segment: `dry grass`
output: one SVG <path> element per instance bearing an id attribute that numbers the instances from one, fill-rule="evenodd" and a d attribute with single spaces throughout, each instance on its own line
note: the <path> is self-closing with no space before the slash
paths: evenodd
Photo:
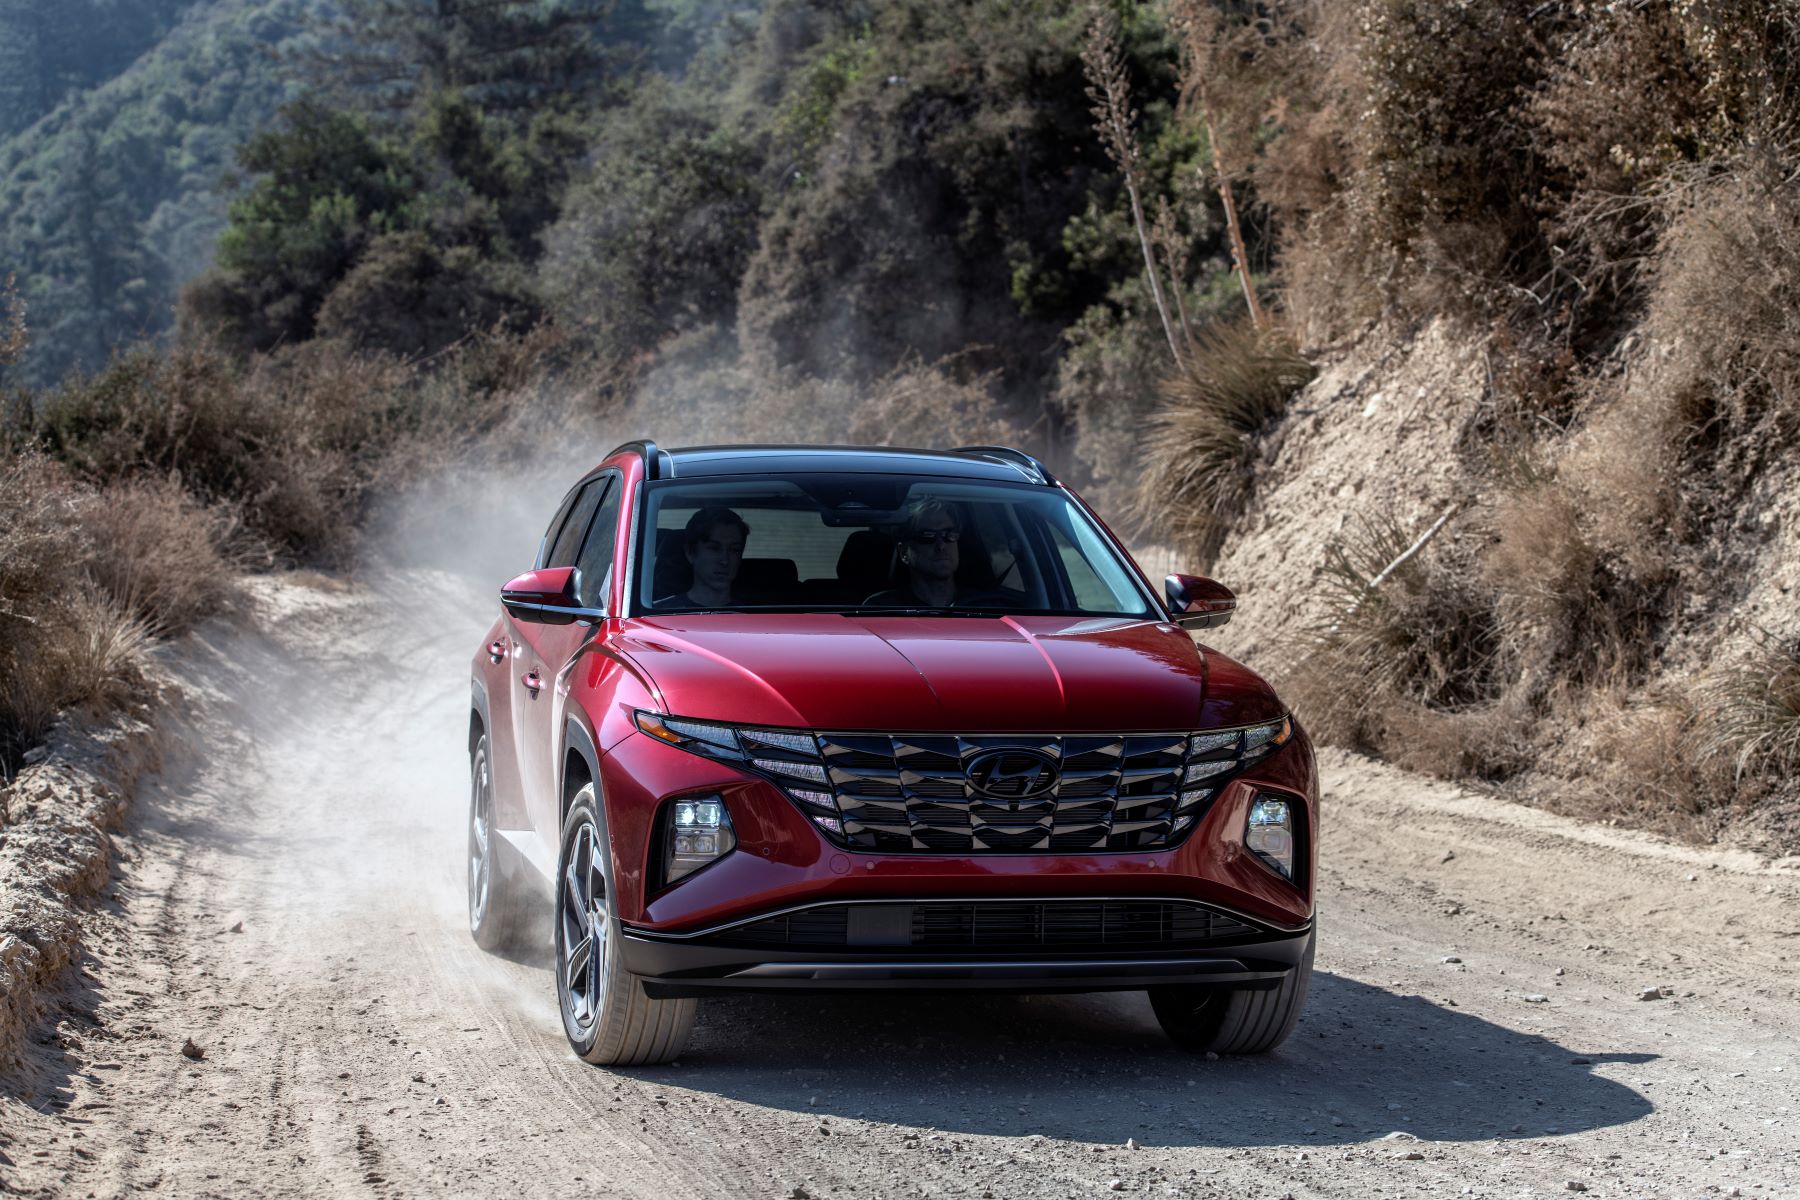
<path id="1" fill-rule="evenodd" d="M 1741 658 L 1712 670 L 1699 690 L 1703 700 L 1698 750 L 1702 759 L 1728 766 L 1735 782 L 1741 787 L 1791 780 L 1800 775 L 1800 639 L 1782 639 L 1762 631 Z"/>
<path id="2" fill-rule="evenodd" d="M 1137 497 L 1137 510 L 1155 537 L 1173 539 L 1201 567 L 1213 561 L 1227 532 L 1251 501 L 1267 451 L 1264 440 L 1282 416 L 1292 395 L 1313 377 L 1313 368 L 1283 334 L 1259 334 L 1248 322 L 1212 326 L 1199 337 L 1183 368 L 1163 385 L 1163 404 L 1152 418 L 1148 462 Z"/>
<path id="3" fill-rule="evenodd" d="M 234 542 L 235 524 L 222 510 L 202 508 L 174 479 L 147 479 L 127 481 L 85 499 L 79 517 L 95 548 L 87 563 L 87 571 L 101 589 L 155 637 L 175 636 L 222 609 L 231 597 L 237 566 L 222 548 Z"/>
<path id="4" fill-rule="evenodd" d="M 1456 550 L 1444 550 L 1444 535 L 1398 567 L 1393 567 L 1425 531 L 1405 528 L 1389 517 L 1353 524 L 1329 551 L 1321 584 L 1331 600 L 1326 618 L 1310 633 L 1305 652 L 1287 674 L 1283 687 L 1307 721 L 1327 738 L 1378 753 L 1419 756 L 1414 764 L 1494 774 L 1513 764 L 1482 750 L 1482 740 L 1498 745 L 1499 735 L 1475 737 L 1476 731 L 1516 719 L 1512 713 L 1483 713 L 1496 699 L 1500 636 L 1491 596 Z"/>
<path id="5" fill-rule="evenodd" d="M 57 464 L 32 455 L 0 461 L 0 775 L 10 775 L 18 754 L 41 737 L 62 707 L 104 698 L 125 680 L 131 668 L 123 647 L 108 638 L 110 626 L 129 627 L 129 619 L 101 611 L 87 584 L 84 566 L 94 552 L 93 537 L 80 518 L 87 495 Z"/>

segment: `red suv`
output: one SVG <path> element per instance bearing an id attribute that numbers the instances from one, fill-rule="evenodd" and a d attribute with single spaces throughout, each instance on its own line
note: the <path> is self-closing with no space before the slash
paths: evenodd
<path id="1" fill-rule="evenodd" d="M 550 885 L 560 1014 L 574 1050 L 591 1063 L 647 1064 L 678 1056 L 694 1022 L 697 998 L 726 990 L 966 989 L 1047 992 L 1147 989 L 1166 1032 L 1191 1051 L 1268 1051 L 1287 1037 L 1303 1006 L 1314 954 L 1313 883 L 1319 790 L 1309 741 L 1262 679 L 1187 633 L 1229 619 L 1233 594 L 1206 578 L 1170 575 L 1160 598 L 1105 525 L 1033 457 L 1001 446 L 929 451 L 759 446 L 664 450 L 640 441 L 618 448 L 572 489 L 549 525 L 534 569 L 508 583 L 473 670 L 468 912 L 477 943 L 494 949 L 519 936 L 542 880 Z"/>

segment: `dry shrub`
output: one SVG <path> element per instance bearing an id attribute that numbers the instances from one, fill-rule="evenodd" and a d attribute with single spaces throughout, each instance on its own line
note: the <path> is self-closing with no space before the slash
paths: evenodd
<path id="1" fill-rule="evenodd" d="M 1536 750 L 1531 736 L 1534 714 L 1519 692 L 1508 690 L 1496 701 L 1445 710 L 1406 700 L 1390 699 L 1381 712 L 1381 743 L 1384 753 L 1401 767 L 1449 778 L 1495 780 L 1509 779 L 1533 766 Z"/>
<path id="2" fill-rule="evenodd" d="M 1187 357 L 1185 368 L 1162 385 L 1163 403 L 1152 419 L 1148 440 L 1149 460 L 1137 498 L 1137 509 L 1147 523 L 1163 526 L 1196 563 L 1210 564 L 1228 531 L 1249 503 L 1267 450 L 1265 438 L 1285 411 L 1289 398 L 1312 378 L 1314 370 L 1284 334 L 1261 334 L 1246 322 L 1210 326 Z"/>
<path id="3" fill-rule="evenodd" d="M 95 377 L 76 379 L 40 399 L 30 421 L 31 439 L 95 485 L 140 478 L 174 478 L 202 504 L 231 510 L 272 561 L 345 566 L 356 551 L 356 530 L 373 492 L 391 487 L 499 430 L 529 392 L 554 386 L 589 390 L 596 411 L 616 401 L 612 364 L 589 362 L 559 332 L 539 327 L 517 334 L 496 332 L 473 335 L 426 366 L 320 339 L 244 363 L 203 344 L 182 346 L 165 355 L 145 350 L 124 355 Z"/>
<path id="4" fill-rule="evenodd" d="M 1729 769 L 1736 783 L 1754 794 L 1800 775 L 1800 638 L 1781 639 L 1763 630 L 1739 658 L 1713 669 L 1701 683 L 1699 756 Z"/>
<path id="5" fill-rule="evenodd" d="M 1700 67 L 1685 39 L 1682 20 L 1669 3 L 1608 5 L 1579 26 L 1539 92 L 1529 100 L 1529 112 L 1540 131 L 1539 148 L 1549 163 L 1567 175 L 1576 187 L 1623 195 L 1675 163 L 1691 160 L 1701 146 L 1707 114 Z"/>
<path id="6" fill-rule="evenodd" d="M 79 518 L 85 494 L 59 465 L 39 454 L 28 453 L 0 459 L 0 631 L 17 630 L 19 623 L 30 624 L 34 614 L 61 593 L 62 580 L 85 561 L 90 549 L 89 537 Z M 9 645 L 6 632 L 0 632 L 0 646 Z"/>
<path id="7" fill-rule="evenodd" d="M 1792 175 L 1792 152 L 1771 149 L 1749 154 L 1717 176 L 1672 196 L 1673 216 L 1661 244 L 1644 326 L 1652 345 L 1664 354 L 1655 380 L 1686 427 L 1694 448 L 1728 486 L 1735 486 L 1800 443 L 1800 182 Z"/>
<path id="8" fill-rule="evenodd" d="M 1409 531 L 1388 517 L 1354 523 L 1329 551 L 1322 583 L 1330 601 L 1327 617 L 1310 633 L 1305 653 L 1286 674 L 1284 687 L 1303 716 L 1325 739 L 1380 753 L 1411 752 L 1405 742 L 1441 714 L 1470 713 L 1458 723 L 1435 722 L 1433 736 L 1484 730 L 1475 713 L 1498 698 L 1500 635 L 1492 597 L 1459 549 L 1442 549 L 1446 533 L 1401 565 L 1393 567 L 1425 531 Z M 1470 740 L 1471 770 L 1492 774 L 1511 764 L 1477 753 L 1480 745 Z M 1440 763 L 1452 757 L 1440 747 L 1431 757 Z M 1505 724 L 1510 714 L 1487 718 Z"/>
<path id="9" fill-rule="evenodd" d="M 340 483 L 341 465 L 322 451 L 316 400 L 283 395 L 266 374 L 252 372 L 208 347 L 187 347 L 162 355 L 146 350 L 126 354 L 93 378 L 74 380 L 40 400 L 35 424 L 38 443 L 88 482 L 100 485 L 137 478 L 175 478 L 202 503 L 228 504 L 283 557 L 331 556 L 337 547 L 331 535 L 336 514 L 330 499 Z"/>
<path id="10" fill-rule="evenodd" d="M 965 445 L 988 444 L 1014 445 L 1021 440 L 1021 430 L 1001 413 L 991 391 L 997 380 L 992 373 L 964 380 L 948 371 L 955 364 L 929 366 L 917 362 L 906 365 L 877 381 L 868 394 L 849 414 L 848 436 L 851 443 L 947 449 Z"/>
<path id="11" fill-rule="evenodd" d="M 1275 270 L 1285 320 L 1303 347 L 1322 347 L 1370 327 L 1382 316 L 1388 297 L 1380 281 L 1391 273 L 1393 257 L 1349 219 L 1342 204 L 1335 204 L 1300 223 L 1278 259 Z"/>
<path id="12" fill-rule="evenodd" d="M 88 573 L 112 599 L 156 637 L 177 635 L 223 607 L 231 593 L 234 564 L 221 549 L 232 541 L 234 522 L 220 512 L 201 507 L 174 479 L 144 479 L 124 482 L 87 499 L 81 506 L 81 521 L 95 548 L 88 561 Z"/>
<path id="13" fill-rule="evenodd" d="M 1554 680 L 1583 684 L 1620 683 L 1641 678 L 1650 665 L 1674 567 L 1671 549 L 1660 540 L 1643 538 L 1627 552 L 1594 517 L 1605 510 L 1603 497 L 1553 479 L 1496 496 L 1488 516 L 1493 537 L 1481 561 L 1482 577 L 1495 594 L 1503 642 L 1525 686 L 1541 693 Z"/>
<path id="14" fill-rule="evenodd" d="M 122 706 L 142 687 L 141 669 L 154 639 L 146 627 L 120 606 L 101 596 L 83 595 L 72 598 L 66 606 L 41 615 L 28 638 L 11 647 L 11 655 L 0 671 L 0 766 L 10 775 L 20 753 L 40 741 L 60 714 L 73 707 L 102 712 Z"/>
<path id="15" fill-rule="evenodd" d="M 92 494 L 69 477 L 68 471 L 40 456 L 29 454 L 0 460 L 0 774 L 9 774 L 20 753 L 40 739 L 60 710 L 71 705 L 116 701 L 133 680 L 148 635 L 141 624 L 111 598 L 93 593 L 85 569 L 97 550 L 94 534 L 81 519 Z"/>
<path id="16" fill-rule="evenodd" d="M 1691 835 L 1708 820 L 1709 796 L 1729 797 L 1729 780 L 1693 751 L 1694 706 L 1678 692 L 1645 694 L 1629 689 L 1601 687 L 1567 691 L 1552 706 L 1563 715 L 1552 720 L 1560 731 L 1562 769 L 1573 777 L 1551 790 L 1558 807 L 1582 818 L 1618 820 L 1676 835 Z"/>

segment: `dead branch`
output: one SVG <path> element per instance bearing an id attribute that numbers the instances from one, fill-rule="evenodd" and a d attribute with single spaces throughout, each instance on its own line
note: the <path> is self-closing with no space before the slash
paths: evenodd
<path id="1" fill-rule="evenodd" d="M 1139 184 L 1139 153 L 1135 130 L 1136 113 L 1132 104 L 1130 85 L 1113 12 L 1098 2 L 1094 8 L 1082 56 L 1094 126 L 1109 156 L 1123 176 L 1151 290 L 1176 368 L 1184 366 L 1184 357 L 1175 332 L 1142 205 Z"/>

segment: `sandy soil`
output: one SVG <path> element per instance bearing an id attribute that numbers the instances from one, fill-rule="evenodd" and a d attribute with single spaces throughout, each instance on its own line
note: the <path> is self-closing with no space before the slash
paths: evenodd
<path id="1" fill-rule="evenodd" d="M 467 664 L 485 605 L 448 578 L 410 573 L 382 594 L 296 580 L 255 582 L 252 613 L 181 645 L 171 666 L 195 697 L 161 774 L 142 786 L 121 845 L 118 881 L 87 931 L 91 956 L 29 1049 L 28 1070 L 0 1081 L 0 1186 L 28 1196 L 202 1195 L 1087 1196 L 1117 1191 L 1165 1196 L 1588 1195 L 1605 1196 L 1800 1196 L 1800 869 L 1725 851 L 1689 849 L 1565 821 L 1343 756 L 1327 757 L 1319 972 L 1308 1013 L 1288 1047 L 1264 1059 L 1204 1061 L 1172 1050 L 1139 995 L 1060 998 L 751 998 L 711 1001 L 680 1065 L 618 1072 L 584 1066 L 566 1050 L 545 962 L 483 955 L 465 933 L 461 869 Z"/>

